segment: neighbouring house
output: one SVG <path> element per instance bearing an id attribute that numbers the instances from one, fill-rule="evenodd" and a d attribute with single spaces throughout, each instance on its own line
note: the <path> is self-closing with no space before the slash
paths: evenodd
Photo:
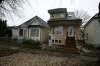
<path id="1" fill-rule="evenodd" d="M 78 42 L 80 39 L 80 27 L 82 20 L 78 18 L 76 18 L 74 12 L 67 12 L 67 9 L 65 8 L 56 8 L 58 9 L 54 9 L 48 10 L 48 12 L 50 15 L 50 19 L 48 21 L 49 27 L 50 25 L 49 39 L 49 46 L 53 46 L 64 47 L 70 48 L 68 47 L 72 48 L 76 48 L 76 44 L 78 44 Z"/>
<path id="2" fill-rule="evenodd" d="M 43 44 L 43 42 L 47 42 L 48 40 L 48 29 L 49 27 L 46 22 L 39 17 L 37 16 L 33 17 L 33 18 L 18 26 L 13 27 L 12 30 L 12 38 L 15 39 L 30 39 L 42 42 Z"/>
<path id="3" fill-rule="evenodd" d="M 100 23 L 98 19 L 98 13 L 92 17 L 84 26 L 84 31 L 85 37 L 85 41 L 87 44 L 91 44 L 95 46 L 96 47 L 100 46 Z"/>

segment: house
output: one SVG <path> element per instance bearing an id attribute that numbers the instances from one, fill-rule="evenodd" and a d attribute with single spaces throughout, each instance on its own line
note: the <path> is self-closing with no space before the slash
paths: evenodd
<path id="1" fill-rule="evenodd" d="M 46 22 L 39 17 L 37 16 L 33 17 L 33 18 L 18 26 L 12 28 L 12 38 L 15 39 L 29 39 L 36 40 L 37 42 L 37 40 L 41 42 L 47 42 L 48 40 L 48 26 Z"/>
<path id="2" fill-rule="evenodd" d="M 94 15 L 84 26 L 84 31 L 85 37 L 85 41 L 87 44 L 91 44 L 95 46 L 96 47 L 100 46 L 100 23 L 98 19 L 98 13 Z"/>
<path id="3" fill-rule="evenodd" d="M 76 18 L 74 12 L 67 12 L 67 9 L 65 8 L 56 8 L 58 9 L 54 9 L 48 10 L 48 12 L 50 15 L 50 19 L 48 21 L 49 27 L 50 25 L 49 39 L 49 46 L 53 46 L 64 47 L 70 48 L 68 47 L 72 48 L 76 48 L 76 44 L 78 44 L 78 42 L 80 39 L 80 27 L 82 20 L 78 18 Z"/>

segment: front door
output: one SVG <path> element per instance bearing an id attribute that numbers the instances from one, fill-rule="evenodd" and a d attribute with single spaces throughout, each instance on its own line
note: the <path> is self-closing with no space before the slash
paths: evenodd
<path id="1" fill-rule="evenodd" d="M 66 40 L 66 46 L 69 47 L 75 47 L 75 30 L 74 26 L 69 26 L 68 28 Z"/>

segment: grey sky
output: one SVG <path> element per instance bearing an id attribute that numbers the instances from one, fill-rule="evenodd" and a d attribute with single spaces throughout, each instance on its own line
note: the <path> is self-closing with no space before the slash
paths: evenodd
<path id="1" fill-rule="evenodd" d="M 8 22 L 8 25 L 12 26 L 13 25 L 18 25 L 35 16 L 36 15 L 37 15 L 46 21 L 49 19 L 49 15 L 47 11 L 49 10 L 47 9 L 60 8 L 67 8 L 68 11 L 83 10 L 88 12 L 90 16 L 91 15 L 92 16 L 98 12 L 98 4 L 100 1 L 100 0 L 28 0 L 29 2 L 24 4 L 24 6 L 23 4 L 24 9 L 18 8 L 20 12 L 21 17 L 19 17 L 13 14 L 12 15 L 13 18 L 12 19 L 9 17 L 7 18 Z"/>

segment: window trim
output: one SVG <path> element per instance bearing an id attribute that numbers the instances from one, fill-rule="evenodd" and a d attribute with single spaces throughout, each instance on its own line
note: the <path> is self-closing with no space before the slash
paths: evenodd
<path id="1" fill-rule="evenodd" d="M 24 35 L 23 31 L 24 33 L 24 29 L 19 29 L 19 36 L 23 36 Z"/>
<path id="2" fill-rule="evenodd" d="M 30 34 L 31 33 L 30 35 L 33 37 L 39 37 L 39 28 L 31 28 Z M 34 32 L 34 30 L 35 30 L 35 31 Z M 36 31 L 37 31 L 37 32 L 36 33 Z"/>

